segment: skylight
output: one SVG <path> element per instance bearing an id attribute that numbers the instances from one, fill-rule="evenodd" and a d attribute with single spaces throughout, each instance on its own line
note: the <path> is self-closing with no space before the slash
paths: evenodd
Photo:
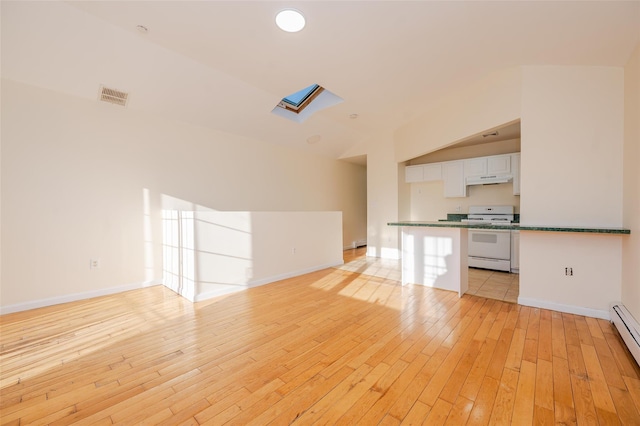
<path id="1" fill-rule="evenodd" d="M 296 122 L 302 123 L 314 113 L 319 110 L 335 105 L 344 100 L 317 84 L 312 84 L 283 98 L 273 109 L 272 113 Z"/>
<path id="2" fill-rule="evenodd" d="M 324 89 L 317 84 L 312 85 L 307 87 L 283 98 L 278 106 L 285 109 L 289 109 L 296 113 L 300 112 Z"/>

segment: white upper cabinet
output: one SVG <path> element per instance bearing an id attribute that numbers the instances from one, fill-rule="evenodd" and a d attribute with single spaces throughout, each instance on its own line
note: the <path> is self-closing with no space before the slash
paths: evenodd
<path id="1" fill-rule="evenodd" d="M 491 175 L 495 174 L 498 175 L 511 174 L 511 154 L 506 155 L 500 155 L 487 157 L 487 174 Z"/>
<path id="2" fill-rule="evenodd" d="M 444 196 L 448 198 L 462 197 L 466 197 L 466 186 L 464 172 L 464 161 L 461 160 L 457 161 L 451 161 L 442 163 L 442 172 L 444 183 Z"/>
<path id="3" fill-rule="evenodd" d="M 473 178 L 496 175 L 508 175 L 513 177 L 513 195 L 520 195 L 520 153 L 509 154 L 472 158 L 468 159 L 408 166 L 405 167 L 405 179 L 406 183 L 437 181 L 444 180 L 445 197 L 466 197 L 467 187 L 467 178 Z"/>
<path id="4" fill-rule="evenodd" d="M 431 163 L 433 164 L 428 164 L 408 166 L 405 167 L 405 182 L 409 183 L 420 182 L 435 181 L 442 180 L 442 163 Z"/>
<path id="5" fill-rule="evenodd" d="M 442 163 L 434 163 L 430 164 L 424 164 L 424 181 L 435 181 L 442 180 Z"/>
<path id="6" fill-rule="evenodd" d="M 487 174 L 487 157 L 481 157 L 477 158 L 473 158 L 464 160 L 464 178 L 468 177 L 483 176 Z"/>
<path id="7" fill-rule="evenodd" d="M 418 182 L 422 182 L 424 179 L 424 165 L 415 165 L 411 166 L 405 166 L 405 180 L 407 183 Z"/>
<path id="8" fill-rule="evenodd" d="M 511 173 L 511 154 L 506 155 L 501 155 L 473 158 L 464 160 L 464 173 L 465 177 L 474 177 L 492 175 L 503 175 Z"/>

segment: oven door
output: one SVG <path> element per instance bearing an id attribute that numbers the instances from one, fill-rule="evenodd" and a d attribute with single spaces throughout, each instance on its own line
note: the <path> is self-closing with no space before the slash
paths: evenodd
<path id="1" fill-rule="evenodd" d="M 510 230 L 487 230 L 469 229 L 468 234 L 468 256 L 492 259 L 510 260 L 511 245 Z"/>

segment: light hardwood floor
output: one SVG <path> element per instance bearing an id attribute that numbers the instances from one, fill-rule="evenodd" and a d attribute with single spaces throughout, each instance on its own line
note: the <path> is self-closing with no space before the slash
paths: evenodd
<path id="1" fill-rule="evenodd" d="M 455 293 L 416 286 L 399 286 L 396 280 L 340 269 L 327 269 L 193 305 L 161 286 L 0 317 L 1 333 L 1 424 L 234 424 L 238 425 L 295 424 L 393 425 L 404 424 L 453 425 L 504 424 L 640 424 L 640 371 L 608 321 L 531 308 L 469 294 L 459 299 Z M 362 255 L 362 251 L 345 252 L 349 259 Z"/>

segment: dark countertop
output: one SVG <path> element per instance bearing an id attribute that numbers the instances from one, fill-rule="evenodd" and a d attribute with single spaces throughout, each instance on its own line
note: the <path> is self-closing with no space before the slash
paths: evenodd
<path id="1" fill-rule="evenodd" d="M 478 229 L 500 229 L 511 230 L 534 231 L 557 232 L 593 233 L 604 234 L 630 234 L 630 230 L 622 228 L 599 228 L 575 226 L 541 226 L 521 225 L 517 223 L 493 225 L 489 224 L 477 224 L 453 221 L 406 221 L 404 222 L 393 222 L 387 223 L 388 226 L 427 227 L 455 228 Z"/>

